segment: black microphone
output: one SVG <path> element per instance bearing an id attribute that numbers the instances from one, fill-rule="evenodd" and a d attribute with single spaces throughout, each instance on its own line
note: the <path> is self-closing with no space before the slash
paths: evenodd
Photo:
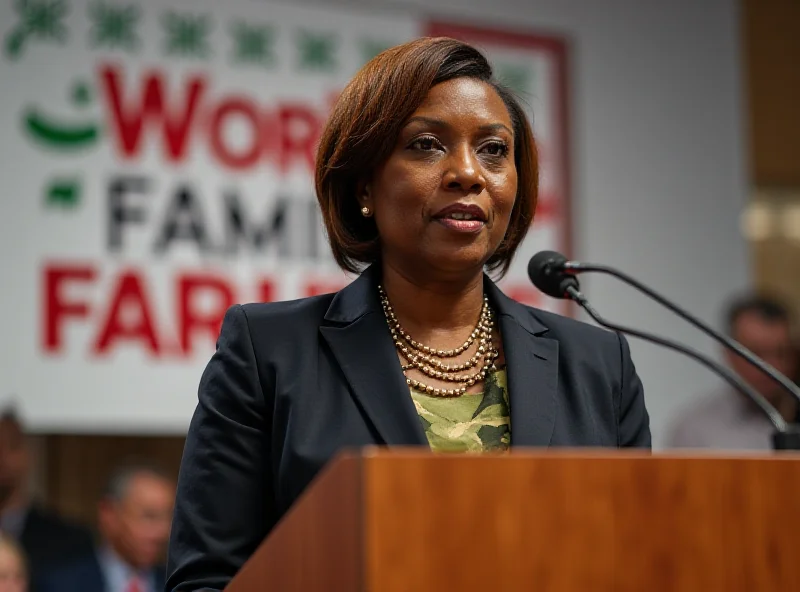
<path id="1" fill-rule="evenodd" d="M 547 295 L 559 299 L 569 298 L 568 288 L 573 287 L 579 290 L 578 279 L 564 271 L 564 265 L 569 262 L 566 257 L 554 251 L 541 251 L 531 258 L 528 265 L 528 274 L 535 287 Z"/>
<path id="2" fill-rule="evenodd" d="M 800 427 L 788 424 L 774 406 L 732 371 L 697 351 L 671 340 L 610 322 L 598 314 L 580 291 L 578 281 L 574 274 L 585 271 L 595 271 L 615 276 L 654 299 L 694 325 L 769 375 L 780 384 L 800 402 L 800 389 L 786 377 L 733 339 L 723 335 L 679 307 L 632 278 L 609 267 L 570 261 L 562 254 L 552 251 L 545 251 L 536 254 L 530 261 L 528 267 L 529 276 L 534 285 L 544 293 L 555 298 L 567 298 L 577 302 L 599 325 L 658 344 L 688 356 L 713 371 L 754 402 L 765 414 L 777 430 L 773 435 L 773 448 L 778 449 L 800 450 Z"/>

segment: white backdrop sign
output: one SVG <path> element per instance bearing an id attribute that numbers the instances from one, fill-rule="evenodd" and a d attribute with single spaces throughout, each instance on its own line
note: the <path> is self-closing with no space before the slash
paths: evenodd
<path id="1" fill-rule="evenodd" d="M 503 287 L 513 298 L 538 303 L 524 271 L 528 256 L 542 248 L 569 248 L 564 46 L 558 39 L 452 26 L 413 18 L 246 2 L 58 0 L 0 0 L 0 246 L 3 252 L 2 325 L 0 396 L 13 397 L 32 429 L 70 431 L 183 432 L 195 403 L 198 379 L 212 351 L 223 313 L 232 303 L 296 298 L 338 289 L 351 280 L 336 268 L 329 253 L 313 191 L 313 154 L 332 99 L 363 63 L 383 48 L 426 34 L 458 36 L 483 46 L 503 79 L 529 104 L 542 154 L 542 198 L 537 221 Z"/>

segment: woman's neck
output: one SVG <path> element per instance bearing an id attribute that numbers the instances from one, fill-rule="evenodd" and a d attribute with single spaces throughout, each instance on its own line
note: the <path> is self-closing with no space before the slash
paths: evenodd
<path id="1" fill-rule="evenodd" d="M 452 347 L 453 342 L 463 341 L 475 327 L 479 318 L 483 302 L 483 275 L 482 270 L 459 279 L 445 280 L 432 280 L 414 276 L 384 262 L 382 284 L 398 320 L 403 328 L 415 339 L 433 347 L 444 348 Z"/>

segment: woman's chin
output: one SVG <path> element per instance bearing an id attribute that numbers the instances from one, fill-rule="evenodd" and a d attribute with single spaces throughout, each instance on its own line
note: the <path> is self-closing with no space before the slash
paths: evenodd
<path id="1" fill-rule="evenodd" d="M 430 266 L 441 272 L 449 275 L 460 276 L 471 274 L 480 274 L 491 255 L 486 249 L 474 249 L 466 247 L 455 250 L 444 250 L 437 255 L 429 256 Z"/>

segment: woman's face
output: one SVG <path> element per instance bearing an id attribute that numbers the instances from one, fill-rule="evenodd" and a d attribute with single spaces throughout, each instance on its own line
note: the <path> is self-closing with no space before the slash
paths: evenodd
<path id="1" fill-rule="evenodd" d="M 507 230 L 517 190 L 517 174 L 514 162 L 514 141 L 512 121 L 504 102 L 489 84 L 470 78 L 458 78 L 437 85 L 430 90 L 425 100 L 406 122 L 387 161 L 377 169 L 363 189 L 361 202 L 373 211 L 379 234 L 384 264 L 409 273 L 434 272 L 453 276 L 479 272 L 501 242 Z"/>
<path id="2" fill-rule="evenodd" d="M 22 564 L 18 556 L 9 549 L 0 547 L 0 592 L 27 592 L 27 578 Z"/>

